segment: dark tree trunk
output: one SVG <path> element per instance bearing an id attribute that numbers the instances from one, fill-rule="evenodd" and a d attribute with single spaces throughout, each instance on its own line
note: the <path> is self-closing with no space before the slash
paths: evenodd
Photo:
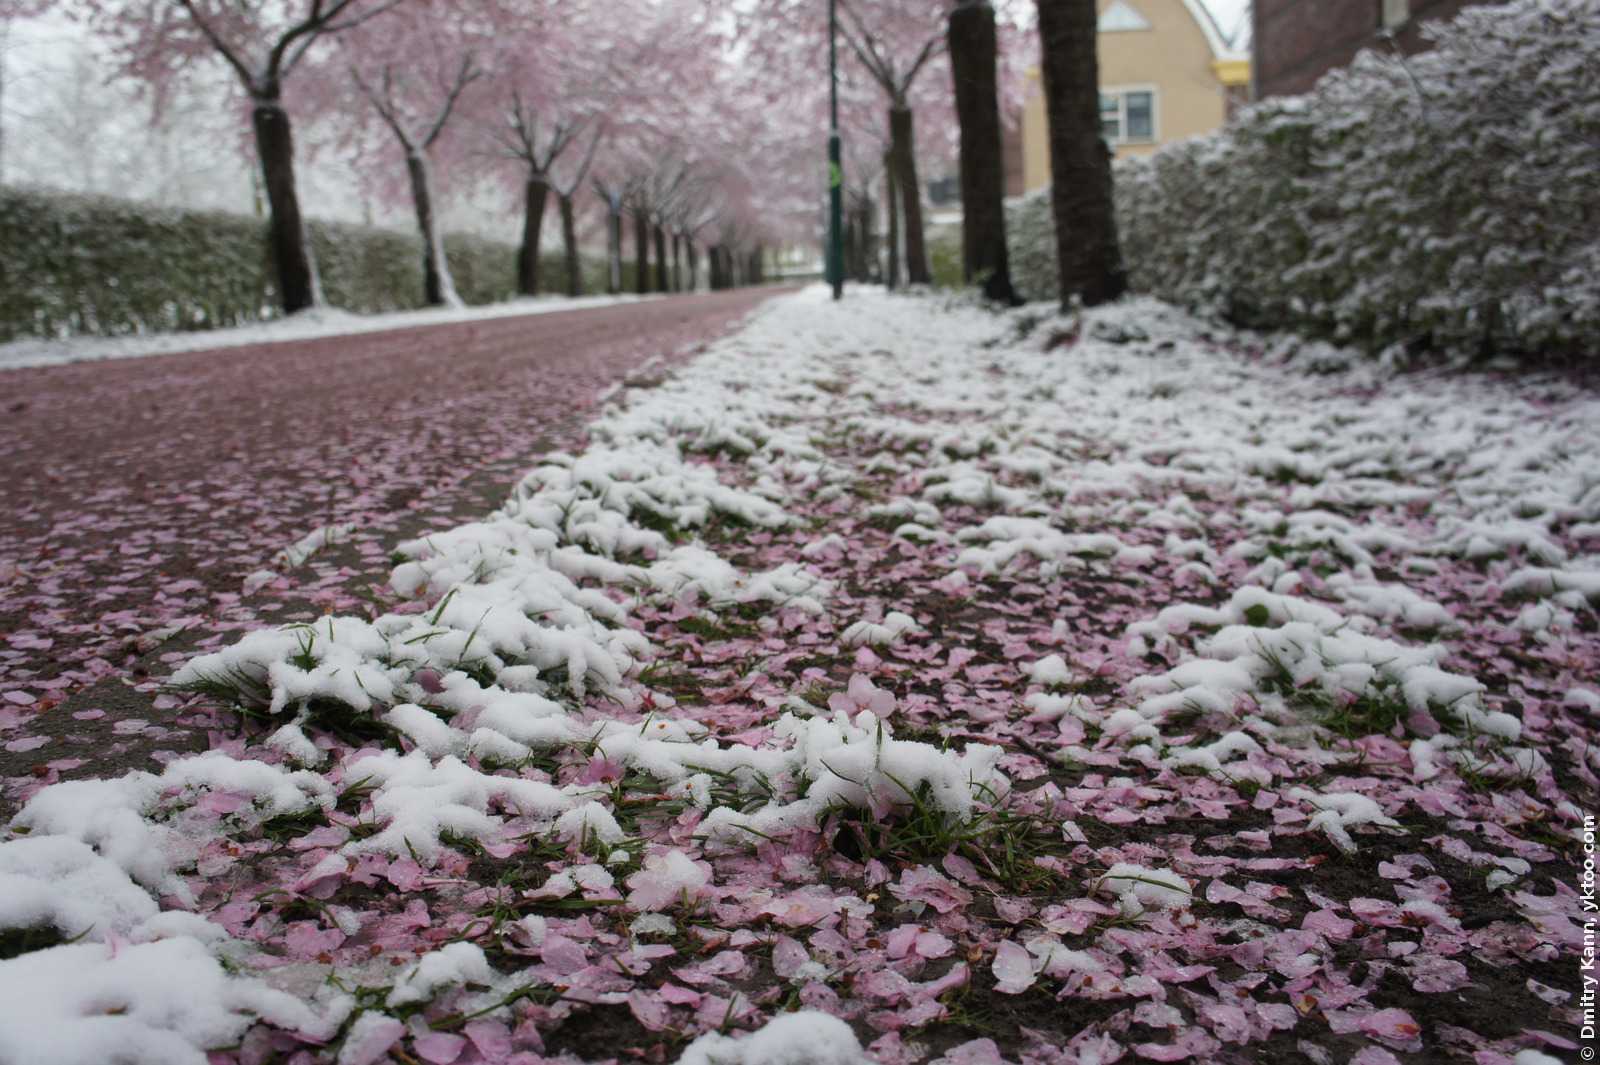
<path id="1" fill-rule="evenodd" d="M 622 214 L 607 197 L 607 228 L 608 262 L 607 290 L 608 294 L 615 295 L 620 293 L 622 288 Z"/>
<path id="2" fill-rule="evenodd" d="M 871 235 L 872 231 L 871 218 L 872 203 L 868 197 L 862 197 L 856 209 L 856 268 L 858 281 L 867 283 L 871 278 Z"/>
<path id="3" fill-rule="evenodd" d="M 893 155 L 891 151 L 885 155 L 885 173 L 888 257 L 885 283 L 887 288 L 893 290 L 900 285 L 900 237 L 899 200 L 897 182 L 893 168 Z"/>
<path id="4" fill-rule="evenodd" d="M 406 163 L 417 221 L 423 244 L 424 303 L 429 306 L 444 306 L 459 303 L 448 269 L 433 210 L 431 184 L 426 159 L 417 152 L 407 152 Z"/>
<path id="5" fill-rule="evenodd" d="M 664 293 L 669 292 L 668 264 L 667 260 L 665 231 L 663 225 L 657 224 L 653 227 L 655 248 L 656 291 Z"/>
<path id="6" fill-rule="evenodd" d="M 565 263 L 566 283 L 566 294 L 574 298 L 583 294 L 583 283 L 575 221 L 575 213 L 572 195 L 558 193 L 558 204 L 562 230 Z"/>
<path id="7" fill-rule="evenodd" d="M 1095 0 L 1037 0 L 1042 51 L 1043 90 L 1047 109 L 1052 172 L 1052 198 L 1060 271 L 1060 295 L 1064 309 L 1079 299 L 1088 307 L 1117 299 L 1127 288 L 1118 241 L 1113 209 L 1110 153 L 1101 136 L 1097 59 L 1096 10 Z"/>
<path id="8" fill-rule="evenodd" d="M 868 195 L 864 202 L 862 218 L 863 236 L 863 251 L 865 270 L 864 280 L 875 283 L 880 280 L 880 269 L 878 241 L 876 229 L 876 204 Z"/>
<path id="9" fill-rule="evenodd" d="M 538 296 L 540 289 L 539 257 L 543 223 L 548 197 L 548 185 L 542 180 L 530 176 L 525 183 L 525 208 L 522 240 L 518 254 L 518 293 L 527 296 Z"/>
<path id="10" fill-rule="evenodd" d="M 843 247 L 845 255 L 845 271 L 847 279 L 859 282 L 860 276 L 858 210 L 852 206 L 844 215 L 844 226 Z"/>
<path id="11" fill-rule="evenodd" d="M 909 108 L 890 107 L 891 152 L 894 156 L 894 171 L 898 182 L 905 225 L 905 256 L 908 281 L 912 284 L 928 284 L 932 281 L 925 245 L 921 207 L 921 193 L 915 158 L 915 140 L 913 114 Z"/>
<path id="12" fill-rule="evenodd" d="M 712 249 L 712 268 L 715 281 L 714 287 L 723 290 L 731 288 L 733 284 L 730 266 L 728 249 L 721 244 Z"/>
<path id="13" fill-rule="evenodd" d="M 315 305 L 320 296 L 306 230 L 297 195 L 290 119 L 275 92 L 255 98 L 252 118 L 255 139 L 270 208 L 269 241 L 277 273 L 279 296 L 284 311 L 291 314 Z"/>
<path id="14" fill-rule="evenodd" d="M 1019 303 L 1010 280 L 1005 228 L 1003 155 L 997 85 L 997 39 L 994 9 L 987 2 L 956 7 L 949 16 L 947 37 L 960 130 L 960 174 L 963 220 L 963 278 L 966 284 L 981 283 L 986 298 L 1012 305 Z"/>
<path id="15" fill-rule="evenodd" d="M 698 291 L 698 253 L 692 237 L 685 237 L 685 243 L 686 255 L 689 274 L 689 291 Z"/>
<path id="16" fill-rule="evenodd" d="M 671 241 L 672 263 L 671 273 L 672 281 L 672 291 L 677 292 L 682 292 L 682 237 L 681 233 L 673 232 Z"/>
<path id="17" fill-rule="evenodd" d="M 636 268 L 635 289 L 637 294 L 646 294 L 649 290 L 649 253 L 648 249 L 649 237 L 649 227 L 643 211 L 634 214 L 634 236 L 636 255 Z"/>

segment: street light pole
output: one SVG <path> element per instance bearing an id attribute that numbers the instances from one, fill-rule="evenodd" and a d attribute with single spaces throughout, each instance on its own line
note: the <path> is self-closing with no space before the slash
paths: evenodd
<path id="1" fill-rule="evenodd" d="M 833 290 L 833 300 L 842 299 L 844 279 L 842 181 L 842 144 L 839 131 L 838 104 L 837 0 L 829 0 L 830 116 L 830 132 L 828 145 L 829 165 L 830 220 L 827 255 L 827 274 Z"/>

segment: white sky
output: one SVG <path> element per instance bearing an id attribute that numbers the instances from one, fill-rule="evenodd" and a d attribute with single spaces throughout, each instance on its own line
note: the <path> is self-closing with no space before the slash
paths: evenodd
<path id="1" fill-rule="evenodd" d="M 1229 35 L 1236 35 L 1244 20 L 1249 7 L 1250 0 L 1203 0 L 1204 4 L 1212 13 L 1223 33 Z"/>

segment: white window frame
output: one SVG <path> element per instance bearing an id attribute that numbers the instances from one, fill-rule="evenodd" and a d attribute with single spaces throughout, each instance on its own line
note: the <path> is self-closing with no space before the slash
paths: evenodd
<path id="1" fill-rule="evenodd" d="M 1151 84 L 1123 84 L 1101 86 L 1099 92 L 1102 97 L 1114 97 L 1118 100 L 1119 137 L 1106 140 L 1111 147 L 1152 145 L 1161 143 L 1160 116 L 1160 94 L 1158 86 Z M 1129 138 L 1127 131 L 1127 95 L 1131 93 L 1148 93 L 1151 98 L 1151 135 L 1147 138 Z"/>

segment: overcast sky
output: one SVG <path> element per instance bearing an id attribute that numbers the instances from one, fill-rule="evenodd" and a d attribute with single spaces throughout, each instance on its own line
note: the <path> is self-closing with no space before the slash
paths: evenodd
<path id="1" fill-rule="evenodd" d="M 1202 0 L 1212 13 L 1224 33 L 1232 35 L 1236 33 L 1249 6 L 1249 0 Z"/>

